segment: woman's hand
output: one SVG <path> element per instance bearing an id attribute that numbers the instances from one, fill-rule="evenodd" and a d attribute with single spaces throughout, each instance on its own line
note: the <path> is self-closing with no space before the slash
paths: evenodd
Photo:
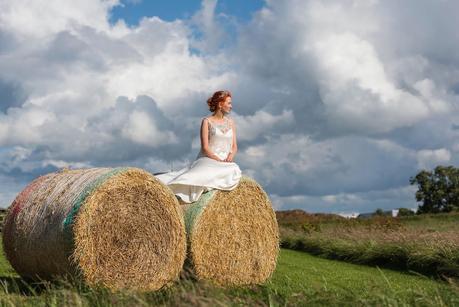
<path id="1" fill-rule="evenodd" d="M 233 162 L 234 155 L 232 154 L 234 153 L 229 153 L 227 157 L 227 158 L 224 159 L 224 162 Z"/>

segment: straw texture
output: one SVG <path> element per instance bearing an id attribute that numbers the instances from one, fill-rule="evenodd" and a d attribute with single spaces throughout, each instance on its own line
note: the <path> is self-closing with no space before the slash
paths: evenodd
<path id="1" fill-rule="evenodd" d="M 199 279 L 209 280 L 221 286 L 259 284 L 265 282 L 271 275 L 275 268 L 279 249 L 279 236 L 278 227 L 274 212 L 268 197 L 261 187 L 251 178 L 243 176 L 237 188 L 231 191 L 213 190 L 203 194 L 197 202 L 183 206 L 188 239 L 189 260 L 195 275 Z"/>
<path id="2" fill-rule="evenodd" d="M 136 168 L 93 168 L 78 170 L 69 170 L 48 174 L 38 178 L 28 185 L 17 197 L 11 206 L 5 220 L 3 235 L 4 250 L 8 259 L 17 272 L 24 277 L 49 279 L 68 274 L 81 277 L 91 285 L 97 284 L 113 289 L 156 290 L 176 279 L 182 267 L 186 251 L 186 240 L 183 217 L 176 199 L 164 185 L 147 172 Z"/>

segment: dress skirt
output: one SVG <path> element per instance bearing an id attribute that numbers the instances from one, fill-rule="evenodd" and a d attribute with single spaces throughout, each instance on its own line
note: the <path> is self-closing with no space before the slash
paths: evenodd
<path id="1" fill-rule="evenodd" d="M 156 176 L 159 180 L 170 187 L 175 195 L 179 197 L 184 203 L 191 203 L 198 200 L 201 194 L 212 189 L 229 190 L 235 189 L 241 178 L 241 171 L 238 165 L 233 162 L 220 162 L 204 156 L 195 160 L 191 165 L 180 170 L 157 175 Z"/>

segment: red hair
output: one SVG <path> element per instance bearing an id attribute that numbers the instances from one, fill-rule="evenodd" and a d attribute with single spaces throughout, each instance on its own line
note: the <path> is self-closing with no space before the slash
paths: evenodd
<path id="1" fill-rule="evenodd" d="M 221 90 L 223 91 L 218 91 L 213 94 L 207 101 L 207 103 L 209 107 L 210 112 L 215 112 L 217 109 L 220 102 L 225 101 L 227 97 L 232 97 L 230 92 L 226 90 Z"/>

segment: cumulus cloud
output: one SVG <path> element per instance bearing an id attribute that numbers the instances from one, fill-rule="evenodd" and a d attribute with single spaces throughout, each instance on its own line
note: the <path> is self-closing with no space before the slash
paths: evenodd
<path id="1" fill-rule="evenodd" d="M 289 127 L 294 126 L 294 118 L 291 110 L 285 110 L 279 115 L 272 114 L 263 110 L 258 110 L 252 115 L 242 116 L 238 115 L 234 116 L 237 123 L 238 140 L 247 141 L 252 141 L 261 136 L 266 136 L 271 131 L 275 129 L 278 131 L 285 127 Z"/>
<path id="2" fill-rule="evenodd" d="M 239 152 L 236 159 L 245 173 L 254 177 L 265 187 L 277 208 L 301 208 L 313 211 L 371 211 L 376 208 L 414 207 L 413 187 L 407 186 L 409 178 L 422 168 L 431 168 L 438 164 L 458 165 L 459 85 L 458 22 L 454 15 L 459 5 L 452 1 L 331 1 L 307 0 L 267 1 L 247 24 L 235 24 L 231 16 L 216 13 L 217 1 L 204 0 L 200 10 L 189 19 L 167 22 L 158 17 L 145 17 L 135 26 L 128 26 L 121 20 L 114 24 L 109 23 L 110 10 L 121 3 L 117 1 L 49 1 L 45 4 L 26 0 L 12 1 L 0 0 L 0 158 L 0 200 L 5 206 L 25 184 L 36 176 L 66 166 L 76 167 L 130 165 L 142 167 L 154 172 L 184 166 L 195 157 L 199 148 L 198 125 L 207 111 L 205 100 L 214 90 L 227 89 L 233 91 L 234 115 L 238 130 Z"/>
<path id="3" fill-rule="evenodd" d="M 196 39 L 194 42 L 194 46 L 200 50 L 210 52 L 214 52 L 218 50 L 220 46 L 226 35 L 222 27 L 218 26 L 216 18 L 215 11 L 217 3 L 217 0 L 203 0 L 201 10 L 196 13 L 191 20 L 191 24 L 197 27 L 203 37 L 202 39 Z"/>
<path id="4" fill-rule="evenodd" d="M 241 44 L 240 49 L 246 70 L 255 79 L 267 79 L 269 96 L 283 94 L 284 99 L 273 99 L 273 103 L 279 104 L 290 98 L 289 106 L 307 119 L 298 122 L 320 122 L 321 133 L 331 134 L 354 133 L 363 134 L 387 132 L 400 127 L 410 126 L 427 119 L 434 114 L 446 115 L 453 110 L 453 100 L 457 100 L 457 95 L 443 85 L 457 82 L 457 67 L 445 67 L 428 56 L 431 49 L 416 49 L 411 40 L 403 41 L 386 8 L 393 8 L 394 19 L 405 17 L 401 12 L 406 11 L 394 8 L 402 6 L 411 7 L 415 2 L 400 3 L 373 1 L 291 1 L 281 2 L 268 1 L 268 6 L 256 15 L 249 28 L 241 32 Z M 423 39 L 439 46 L 449 45 L 449 39 L 440 40 L 437 36 L 424 35 Z M 410 20 L 428 33 L 423 14 L 411 16 Z M 421 5 L 428 9 L 432 6 L 429 2 L 422 1 Z M 449 32 L 453 24 L 440 24 Z M 318 127 L 313 125 L 303 126 L 310 131 Z M 244 81 L 251 86 L 257 83 Z M 400 70 L 400 65 L 406 66 Z M 254 91 L 261 91 L 255 87 Z"/>
<path id="5" fill-rule="evenodd" d="M 388 140 L 374 140 L 369 138 L 351 137 L 342 137 L 320 141 L 316 141 L 311 138 L 285 134 L 278 138 L 270 140 L 263 144 L 246 147 L 239 159 L 244 167 L 273 193 L 282 196 L 306 194 L 311 195 L 333 195 L 346 192 L 363 192 L 371 190 L 382 190 L 395 188 L 409 184 L 407 174 L 412 174 L 416 172 L 416 156 L 415 152 L 398 145 Z"/>
<path id="6" fill-rule="evenodd" d="M 136 28 L 129 28 L 121 21 L 114 25 L 108 22 L 109 10 L 120 3 L 116 1 L 83 1 L 76 3 L 65 1 L 49 2 L 45 5 L 27 1 L 0 1 L 0 55 L 0 144 L 7 155 L 3 156 L 1 173 L 16 179 L 22 185 L 34 176 L 65 166 L 73 167 L 122 164 L 155 167 L 152 171 L 165 171 L 169 164 L 169 159 L 186 160 L 191 148 L 191 131 L 186 128 L 191 125 L 200 125 L 196 116 L 205 112 L 203 100 L 211 88 L 219 88 L 232 74 L 214 66 L 212 61 L 195 55 L 190 50 L 191 31 L 183 21 L 166 22 L 156 17 L 144 18 Z M 18 148 L 25 150 L 19 161 L 16 153 Z"/>
<path id="7" fill-rule="evenodd" d="M 75 2 L 54 0 L 48 1 L 46 5 L 41 2 L 26 0 L 20 0 L 16 1 L 0 1 L 0 27 L 6 31 L 13 32 L 17 37 L 22 39 L 35 38 L 43 38 L 75 26 L 88 26 L 100 30 L 109 30 L 109 26 L 107 22 L 107 16 L 110 9 L 119 3 L 118 0 L 112 0 L 98 1 L 84 0 Z"/>
<path id="8" fill-rule="evenodd" d="M 373 191 L 357 193 L 341 193 L 333 195 L 318 196 L 298 195 L 284 196 L 272 195 L 272 199 L 276 206 L 276 210 L 282 210 L 296 208 L 314 212 L 329 212 L 336 213 L 340 212 L 347 213 L 355 212 L 360 213 L 374 212 L 377 208 L 382 208 L 386 210 L 402 208 L 416 208 L 417 206 L 414 197 L 416 190 L 415 186 L 404 186 L 399 188 L 383 190 L 384 191 Z"/>
<path id="9" fill-rule="evenodd" d="M 444 148 L 432 150 L 425 149 L 421 150 L 417 153 L 418 167 L 422 169 L 430 169 L 435 168 L 436 165 L 443 165 L 448 163 L 451 159 L 451 152 Z"/>
<path id="10" fill-rule="evenodd" d="M 429 109 L 418 97 L 397 88 L 388 78 L 384 71 L 383 63 L 379 59 L 372 45 L 368 42 L 350 33 L 342 34 L 332 34 L 316 42 L 314 47 L 316 56 L 321 59 L 318 66 L 320 82 L 319 89 L 330 122 L 335 126 L 346 127 L 351 130 L 358 131 L 364 129 L 379 132 L 391 130 L 397 127 L 409 125 L 427 117 Z"/>

